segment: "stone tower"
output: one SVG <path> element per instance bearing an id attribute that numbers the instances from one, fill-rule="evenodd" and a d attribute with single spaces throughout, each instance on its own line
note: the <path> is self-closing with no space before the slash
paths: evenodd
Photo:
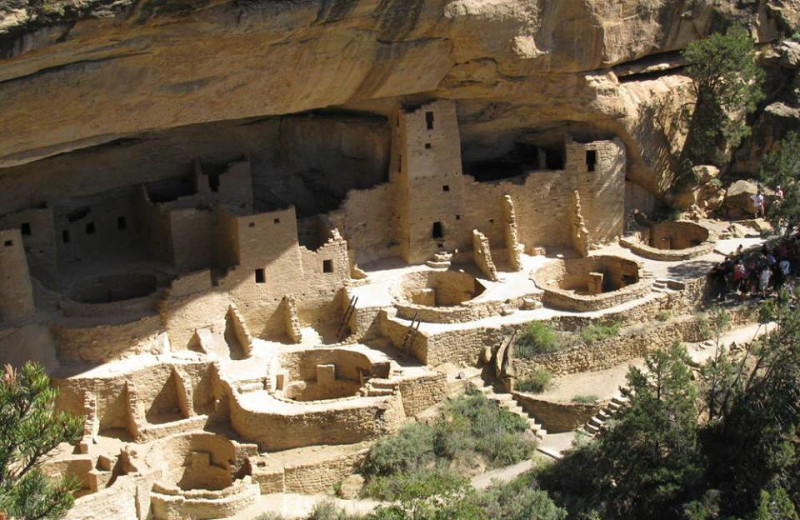
<path id="1" fill-rule="evenodd" d="M 16 229 L 11 230 L 0 230 L 0 323 L 8 323 L 24 319 L 32 315 L 35 311 L 32 286 L 21 233 Z"/>
<path id="2" fill-rule="evenodd" d="M 421 263 L 431 258 L 434 253 L 441 249 L 451 250 L 457 243 L 456 236 L 461 227 L 459 223 L 463 199 L 463 184 L 460 139 L 455 102 L 447 100 L 439 100 L 413 109 L 399 108 L 394 115 L 392 123 L 392 157 L 390 178 L 397 188 L 397 238 L 402 256 L 407 263 Z"/>

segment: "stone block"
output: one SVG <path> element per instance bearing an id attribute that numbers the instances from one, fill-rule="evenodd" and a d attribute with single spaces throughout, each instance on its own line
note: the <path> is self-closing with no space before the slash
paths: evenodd
<path id="1" fill-rule="evenodd" d="M 290 376 L 288 370 L 280 370 L 276 375 L 276 390 L 283 390 L 288 384 L 290 380 Z"/>
<path id="2" fill-rule="evenodd" d="M 317 365 L 316 369 L 317 379 L 317 384 L 327 384 L 335 382 L 335 365 L 331 364 L 325 365 Z"/>
<path id="3" fill-rule="evenodd" d="M 601 294 L 603 291 L 603 281 L 604 277 L 603 273 L 595 272 L 589 272 L 587 279 L 587 292 L 591 295 Z"/>

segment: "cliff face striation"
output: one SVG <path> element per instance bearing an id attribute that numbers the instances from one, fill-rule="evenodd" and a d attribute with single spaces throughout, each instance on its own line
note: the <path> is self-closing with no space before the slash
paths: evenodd
<path id="1" fill-rule="evenodd" d="M 415 103 L 434 98 L 456 99 L 466 162 L 505 161 L 528 142 L 539 145 L 560 141 L 566 132 L 589 137 L 619 136 L 628 148 L 628 178 L 654 193 L 662 191 L 670 150 L 679 144 L 682 130 L 675 125 L 676 108 L 685 101 L 687 80 L 681 73 L 680 49 L 734 18 L 748 25 L 759 40 L 767 43 L 798 22 L 800 0 L 719 1 L 701 0 L 209 0 L 69 0 L 11 1 L 0 7 L 0 107 L 3 125 L 0 141 L 0 176 L 26 173 L 25 164 L 83 148 L 127 144 L 130 156 L 137 157 L 129 139 L 169 141 L 170 130 L 185 126 L 324 110 L 386 116 L 398 102 Z M 58 169 L 57 158 L 41 164 Z"/>

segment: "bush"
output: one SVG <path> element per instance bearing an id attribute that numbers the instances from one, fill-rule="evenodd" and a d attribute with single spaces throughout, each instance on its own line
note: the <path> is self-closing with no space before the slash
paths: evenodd
<path id="1" fill-rule="evenodd" d="M 285 520 L 284 516 L 278 513 L 274 513 L 271 512 L 267 513 L 263 513 L 254 518 L 253 520 Z"/>
<path id="2" fill-rule="evenodd" d="M 515 390 L 522 392 L 539 393 L 543 392 L 548 388 L 549 388 L 552 377 L 551 373 L 545 369 L 536 369 L 528 378 L 518 381 Z"/>
<path id="3" fill-rule="evenodd" d="M 380 439 L 370 449 L 363 466 L 363 472 L 366 477 L 394 474 L 392 473 L 411 471 L 434 459 L 434 429 L 424 424 L 415 423 L 404 427 L 394 435 Z"/>
<path id="4" fill-rule="evenodd" d="M 562 348 L 556 331 L 548 324 L 540 321 L 536 321 L 529 324 L 526 330 L 517 340 L 515 344 L 515 350 L 516 354 L 519 358 L 528 359 L 540 354 L 546 354 L 556 352 Z"/>
<path id="5" fill-rule="evenodd" d="M 399 473 L 379 476 L 369 481 L 364 488 L 364 494 L 375 499 L 392 501 L 399 500 L 409 500 L 423 498 L 457 490 L 468 484 L 468 480 L 453 469 L 442 467 L 432 469 Z"/>
<path id="6" fill-rule="evenodd" d="M 574 403 L 585 404 L 595 404 L 598 400 L 598 396 L 594 395 L 576 395 L 570 400 Z"/>
<path id="7" fill-rule="evenodd" d="M 619 322 L 616 321 L 609 324 L 593 324 L 586 327 L 582 328 L 579 334 L 580 337 L 583 341 L 590 342 L 598 341 L 619 335 L 621 326 Z"/>
<path id="8" fill-rule="evenodd" d="M 317 503 L 311 513 L 306 520 L 361 520 L 365 518 L 361 515 L 351 515 L 338 508 L 334 502 L 328 500 Z"/>
<path id="9" fill-rule="evenodd" d="M 451 401 L 447 405 L 442 416 L 432 425 L 414 424 L 401 429 L 397 434 L 380 440 L 371 447 L 364 465 L 363 472 L 367 478 L 364 495 L 385 500 L 403 500 L 413 498 L 420 498 L 458 489 L 462 486 L 464 479 L 448 466 L 455 460 L 469 460 L 479 456 L 491 466 L 498 467 L 519 462 L 531 456 L 535 445 L 534 441 L 524 435 L 531 428 L 526 420 L 493 402 L 478 391 L 472 390 L 465 395 Z"/>
<path id="10" fill-rule="evenodd" d="M 669 311 L 663 310 L 665 311 L 660 311 L 655 315 L 655 319 L 659 321 L 665 321 L 669 320 L 672 316 L 671 312 Z"/>

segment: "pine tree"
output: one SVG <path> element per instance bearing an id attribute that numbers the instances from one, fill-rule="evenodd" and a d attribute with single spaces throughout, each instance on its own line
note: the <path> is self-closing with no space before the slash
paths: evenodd
<path id="1" fill-rule="evenodd" d="M 55 412 L 53 406 L 58 395 L 57 389 L 53 388 L 48 377 L 41 366 L 28 362 L 18 371 L 7 365 L 0 383 L 0 511 L 10 518 L 22 520 L 50 520 L 62 518 L 74 502 L 73 493 L 76 487 L 74 479 L 64 478 L 54 481 L 45 476 L 38 467 L 42 457 L 51 451 L 62 442 L 77 442 L 82 432 L 82 419 L 63 412 Z"/>

